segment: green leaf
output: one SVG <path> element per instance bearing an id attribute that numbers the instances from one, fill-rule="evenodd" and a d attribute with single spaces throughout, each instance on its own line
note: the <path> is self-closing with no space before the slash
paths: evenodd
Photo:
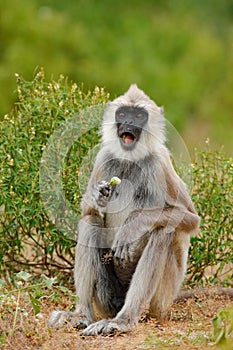
<path id="1" fill-rule="evenodd" d="M 29 293 L 30 300 L 33 308 L 34 312 L 35 315 L 39 313 L 40 312 L 42 308 L 42 304 L 41 301 L 33 296 L 32 293 Z"/>
<path id="2" fill-rule="evenodd" d="M 25 271 L 20 271 L 20 272 L 16 274 L 16 278 L 19 280 L 22 280 L 26 282 L 27 281 L 33 276 Z"/>
<path id="3" fill-rule="evenodd" d="M 2 288 L 6 285 L 5 284 L 4 280 L 0 279 L 0 288 Z"/>
<path id="4" fill-rule="evenodd" d="M 58 286 L 57 289 L 61 291 L 67 295 L 72 296 L 70 297 L 75 297 L 76 298 L 75 294 L 67 288 L 63 286 Z"/>
<path id="5" fill-rule="evenodd" d="M 53 285 L 57 283 L 57 279 L 56 277 L 52 278 L 47 277 L 46 275 L 42 275 L 43 280 L 45 283 L 47 288 L 51 289 Z"/>

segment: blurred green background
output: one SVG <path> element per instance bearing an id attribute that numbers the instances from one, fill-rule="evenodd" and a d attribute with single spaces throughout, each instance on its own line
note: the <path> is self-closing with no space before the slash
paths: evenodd
<path id="1" fill-rule="evenodd" d="M 202 147 L 208 137 L 213 148 L 218 148 L 224 144 L 227 151 L 232 154 L 233 143 L 233 0 L 227 0 L 153 0 L 136 1 L 114 0 L 6 0 L 0 0 L 0 119 L 11 109 L 16 96 L 15 72 L 19 73 L 30 82 L 39 66 L 43 66 L 48 80 L 55 79 L 61 74 L 67 76 L 86 90 L 90 89 L 97 85 L 106 88 L 111 94 L 111 98 L 124 92 L 131 83 L 136 83 L 160 105 L 164 105 L 167 118 L 179 130 L 190 150 L 195 146 Z"/>

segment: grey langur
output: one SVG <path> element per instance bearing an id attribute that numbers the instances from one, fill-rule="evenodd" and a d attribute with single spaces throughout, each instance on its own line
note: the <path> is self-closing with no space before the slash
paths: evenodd
<path id="1" fill-rule="evenodd" d="M 200 221 L 185 185 L 172 166 L 168 149 L 165 144 L 165 120 L 162 108 L 158 107 L 146 94 L 135 85 L 131 85 L 125 94 L 108 103 L 104 114 L 102 128 L 102 143 L 82 203 L 82 217 L 79 224 L 74 273 L 78 303 L 75 312 L 53 311 L 48 324 L 58 327 L 68 322 L 82 331 L 82 335 L 108 334 L 116 331 L 125 332 L 138 322 L 142 312 L 159 319 L 165 315 L 167 309 L 177 295 L 185 275 L 190 236 L 198 232 Z M 109 180 L 116 175 L 121 181 L 120 185 L 110 185 Z M 102 316 L 101 320 L 96 320 L 96 313 Z"/>

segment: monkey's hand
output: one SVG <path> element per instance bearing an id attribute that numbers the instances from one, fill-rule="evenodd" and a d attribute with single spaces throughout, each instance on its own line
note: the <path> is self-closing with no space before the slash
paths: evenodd
<path id="1" fill-rule="evenodd" d="M 148 240 L 151 231 L 141 230 L 139 228 L 139 222 L 135 221 L 136 224 L 135 229 L 131 229 L 132 221 L 140 219 L 141 210 L 134 210 L 130 215 L 123 226 L 117 233 L 114 240 L 112 248 L 113 255 L 115 264 L 124 267 L 138 259 Z"/>
<path id="2" fill-rule="evenodd" d="M 149 234 L 150 233 L 146 233 L 140 238 L 135 238 L 135 237 L 130 240 L 126 239 L 128 240 L 123 242 L 119 237 L 114 241 L 112 250 L 113 256 L 114 264 L 118 266 L 126 267 L 128 264 L 133 263 L 137 260 L 145 246 L 148 240 Z"/>
<path id="3" fill-rule="evenodd" d="M 91 198 L 91 200 L 93 204 L 93 206 L 98 208 L 99 207 L 103 208 L 106 207 L 111 197 L 112 191 L 112 187 L 108 182 L 104 181 L 100 181 L 92 185 Z"/>

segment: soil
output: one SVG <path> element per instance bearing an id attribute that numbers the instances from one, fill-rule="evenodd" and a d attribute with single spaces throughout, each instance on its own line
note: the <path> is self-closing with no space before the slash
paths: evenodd
<path id="1" fill-rule="evenodd" d="M 125 334 L 117 334 L 106 336 L 86 337 L 82 337 L 79 331 L 66 327 L 59 330 L 52 329 L 47 327 L 47 323 L 51 309 L 67 309 L 70 307 L 65 298 L 59 301 L 53 301 L 46 297 L 42 298 L 42 311 L 35 316 L 33 310 L 30 304 L 25 302 L 26 297 L 23 293 L 18 295 L 16 301 L 8 300 L 1 310 L 0 327 L 0 331 L 1 349 L 16 350 L 27 350 L 31 349 L 40 350 L 79 350 L 99 349 L 122 350 L 145 349 L 177 349 L 184 350 L 191 349 L 205 350 L 209 347 L 213 350 L 217 349 L 213 342 L 213 325 L 212 320 L 217 315 L 218 311 L 232 305 L 232 298 L 225 296 L 218 296 L 201 294 L 184 301 L 180 301 L 172 306 L 169 313 L 169 318 L 165 321 L 159 322 L 154 319 L 146 320 L 141 320 L 139 324 L 129 332 Z"/>

